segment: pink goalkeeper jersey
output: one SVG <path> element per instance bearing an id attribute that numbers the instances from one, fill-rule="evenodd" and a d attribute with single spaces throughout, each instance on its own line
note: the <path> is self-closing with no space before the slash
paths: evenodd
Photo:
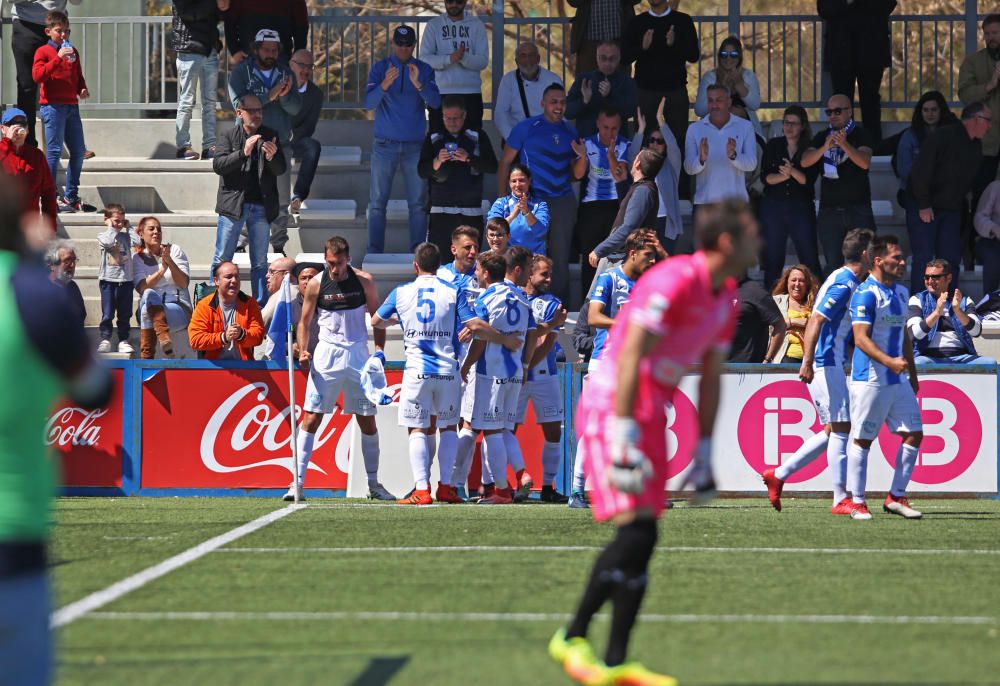
<path id="1" fill-rule="evenodd" d="M 587 381 L 595 394 L 612 400 L 618 382 L 617 363 L 627 327 L 623 323 L 632 322 L 661 337 L 655 349 L 641 361 L 636 409 L 637 419 L 648 413 L 662 416 L 663 406 L 653 400 L 666 400 L 689 368 L 701 361 L 706 351 L 713 348 L 727 355 L 734 332 L 737 315 L 737 282 L 729 278 L 718 293 L 713 293 L 705 255 L 700 251 L 694 254 L 672 257 L 654 266 L 640 278 L 610 332 L 608 345 L 603 360 L 602 373 Z"/>

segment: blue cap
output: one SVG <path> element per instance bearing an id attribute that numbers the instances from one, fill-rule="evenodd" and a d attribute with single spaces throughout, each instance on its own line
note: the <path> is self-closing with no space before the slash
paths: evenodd
<path id="1" fill-rule="evenodd" d="M 27 114 L 22 110 L 15 107 L 11 107 L 4 111 L 2 118 L 2 125 L 8 125 L 10 121 L 18 117 L 24 118 L 27 122 Z"/>
<path id="2" fill-rule="evenodd" d="M 412 46 L 416 44 L 416 34 L 413 28 L 407 25 L 400 25 L 395 30 L 393 34 L 393 43 L 402 46 Z"/>

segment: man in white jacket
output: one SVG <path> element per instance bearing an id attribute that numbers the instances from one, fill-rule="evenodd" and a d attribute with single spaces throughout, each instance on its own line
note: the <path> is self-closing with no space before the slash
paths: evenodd
<path id="1" fill-rule="evenodd" d="M 502 76 L 497 93 L 493 116 L 494 123 L 503 139 L 508 138 L 515 124 L 525 119 L 542 113 L 541 102 L 544 89 L 552 83 L 562 84 L 560 77 L 554 73 L 540 66 L 541 57 L 537 46 L 529 41 L 523 41 L 518 45 L 515 55 L 516 68 Z"/>
<path id="2" fill-rule="evenodd" d="M 465 101 L 466 115 L 465 128 L 472 130 L 481 130 L 483 110 L 481 71 L 488 66 L 489 48 L 485 26 L 479 18 L 473 15 L 466 16 L 465 11 L 467 0 L 445 0 L 446 13 L 429 21 L 423 32 L 420 49 L 420 58 L 435 70 L 435 78 L 441 95 L 461 95 Z M 444 131 L 442 109 L 429 109 L 429 132 L 440 132 Z"/>

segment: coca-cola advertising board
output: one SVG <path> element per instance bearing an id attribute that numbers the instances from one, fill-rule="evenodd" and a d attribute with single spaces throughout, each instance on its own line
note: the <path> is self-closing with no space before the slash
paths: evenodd
<path id="1" fill-rule="evenodd" d="M 88 410 L 75 405 L 70 401 L 64 401 L 58 404 L 50 416 L 44 431 L 44 441 L 60 458 L 62 475 L 61 484 L 70 487 L 98 487 L 121 488 L 122 482 L 124 449 L 123 442 L 123 405 L 124 369 L 112 369 L 114 393 L 108 406 Z"/>

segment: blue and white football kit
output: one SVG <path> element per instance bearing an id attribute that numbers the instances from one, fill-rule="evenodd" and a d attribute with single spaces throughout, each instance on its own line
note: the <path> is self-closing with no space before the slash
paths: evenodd
<path id="1" fill-rule="evenodd" d="M 813 365 L 814 379 L 809 388 L 822 425 L 850 421 L 849 393 L 844 367 L 848 350 L 853 340 L 852 324 L 849 309 L 851 299 L 860 282 L 857 276 L 849 268 L 841 267 L 829 276 L 817 294 L 813 311 L 825 319 L 819 331 Z"/>
<path id="2" fill-rule="evenodd" d="M 528 370 L 527 381 L 522 387 L 519 397 L 516 418 L 518 424 L 524 424 L 529 400 L 533 405 L 536 423 L 561 422 L 564 417 L 564 409 L 556 359 L 561 347 L 557 341 L 544 360 Z M 561 300 L 549 293 L 529 297 L 529 302 L 535 322 L 546 324 L 552 321 L 562 308 Z"/>
<path id="3" fill-rule="evenodd" d="M 603 313 L 608 317 L 614 319 L 628 300 L 635 285 L 634 281 L 624 273 L 620 267 L 616 267 L 599 275 L 596 280 L 590 302 L 600 302 L 604 304 Z M 598 327 L 594 339 L 594 347 L 588 367 L 588 374 L 599 372 L 601 356 L 608 339 L 609 329 Z"/>

